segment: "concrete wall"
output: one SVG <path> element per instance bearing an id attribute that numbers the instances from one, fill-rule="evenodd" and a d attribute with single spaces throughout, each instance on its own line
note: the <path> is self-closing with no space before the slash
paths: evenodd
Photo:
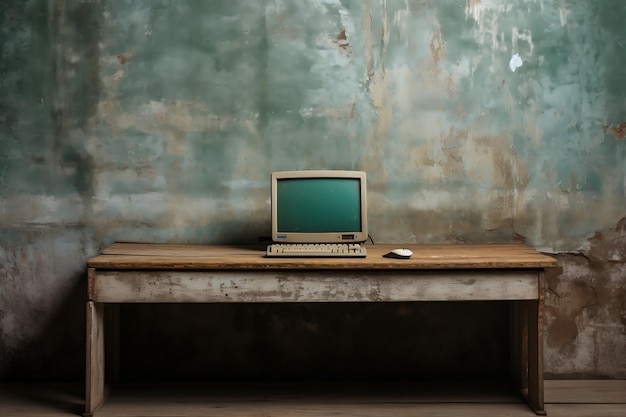
<path id="1" fill-rule="evenodd" d="M 520 240 L 557 257 L 561 268 L 550 275 L 545 347 L 547 375 L 562 377 L 626 377 L 626 82 L 624 51 L 626 3 L 619 1 L 534 0 L 356 1 L 212 1 L 0 0 L 0 379 L 67 379 L 83 377 L 85 261 L 113 241 L 221 243 L 254 241 L 269 231 L 269 173 L 276 170 L 327 168 L 364 170 L 368 173 L 370 233 L 377 242 L 494 242 Z M 287 307 L 249 306 L 204 311 L 215 334 L 224 343 L 206 364 L 199 353 L 189 366 L 212 366 L 240 361 L 243 374 L 266 356 L 293 351 L 284 329 L 301 336 L 305 349 L 284 368 L 310 367 L 311 340 L 330 340 L 355 327 L 355 339 L 327 354 L 341 361 L 356 351 L 355 340 L 383 349 L 385 340 L 365 331 L 372 318 L 369 306 L 290 311 Z M 141 341 L 150 335 L 170 345 L 170 353 L 188 352 L 187 336 L 197 333 L 197 311 L 183 306 L 168 312 L 156 306 L 141 310 L 127 309 L 128 355 L 142 351 Z M 486 320 L 506 313 L 506 306 L 458 306 L 474 319 L 474 330 L 486 327 L 487 351 L 493 356 L 505 338 L 500 319 Z M 390 319 L 401 333 L 400 316 L 428 324 L 434 308 L 450 324 L 460 312 L 444 313 L 437 306 L 378 307 L 375 316 Z M 146 330 L 146 325 L 168 317 L 189 323 L 175 341 L 164 330 Z M 481 342 L 452 329 L 445 338 L 471 346 L 452 365 L 463 363 Z M 433 329 L 423 323 L 408 342 L 417 347 Z M 252 316 L 272 327 L 261 336 L 257 326 L 240 324 Z M 424 364 L 417 351 L 401 355 L 419 371 Z M 319 330 L 331 312 L 343 325 Z M 522 66 L 510 67 L 517 53 Z M 247 350 L 234 348 L 247 339 Z"/>

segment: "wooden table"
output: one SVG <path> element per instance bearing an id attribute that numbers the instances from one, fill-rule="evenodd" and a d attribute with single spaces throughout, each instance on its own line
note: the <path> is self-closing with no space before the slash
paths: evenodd
<path id="1" fill-rule="evenodd" d="M 522 244 L 444 245 L 407 245 L 415 254 L 408 260 L 389 259 L 381 256 L 398 245 L 367 245 L 367 258 L 265 258 L 265 247 L 116 243 L 88 262 L 86 397 L 85 417 L 93 415 L 104 402 L 105 305 L 123 303 L 190 303 L 321 302 L 478 301 L 506 300 L 511 302 L 512 356 L 511 374 L 530 407 L 538 414 L 544 414 L 543 357 L 544 269 L 556 266 L 556 260 Z"/>

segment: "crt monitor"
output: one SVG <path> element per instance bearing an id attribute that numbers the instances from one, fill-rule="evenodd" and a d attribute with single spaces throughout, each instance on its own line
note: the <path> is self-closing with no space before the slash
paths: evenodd
<path id="1" fill-rule="evenodd" d="M 272 240 L 276 242 L 297 243 L 354 243 L 367 241 L 367 214 L 366 173 L 361 171 L 328 170 L 276 171 L 271 174 L 271 212 Z"/>

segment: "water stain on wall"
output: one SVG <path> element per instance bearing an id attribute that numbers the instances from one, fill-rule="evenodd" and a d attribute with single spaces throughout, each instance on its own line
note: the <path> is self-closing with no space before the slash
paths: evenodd
<path id="1" fill-rule="evenodd" d="M 566 254 L 556 255 L 561 267 L 547 274 L 548 290 L 546 301 L 547 306 L 546 341 L 547 374 L 555 378 L 569 371 L 583 377 L 594 375 L 609 375 L 622 368 L 626 360 L 626 312 L 625 305 L 626 283 L 623 278 L 626 272 L 626 219 L 621 219 L 615 227 L 600 231 L 590 238 L 586 249 L 577 254 Z M 625 375 L 624 371 L 618 371 L 616 375 Z"/>
<path id="2" fill-rule="evenodd" d="M 67 374 L 79 374 L 83 328 L 76 320 L 56 321 L 50 331 L 35 335 L 29 322 L 46 323 L 56 307 L 38 302 L 43 295 L 61 305 L 81 298 L 65 288 L 80 288 L 85 259 L 114 240 L 214 243 L 242 243 L 268 231 L 268 173 L 280 169 L 347 168 L 367 171 L 371 230 L 377 242 L 454 243 L 520 240 L 557 256 L 562 269 L 548 275 L 546 369 L 552 376 L 626 377 L 625 218 L 624 123 L 607 126 L 603 120 L 622 120 L 623 88 L 624 2 L 555 2 L 488 0 L 447 1 L 197 2 L 73 2 L 34 0 L 27 2 L 2 2 L 0 120 L 0 253 L 0 360 L 17 352 L 22 363 L 42 364 L 66 351 Z M 250 343 L 233 355 L 241 369 L 263 369 L 263 352 L 278 360 L 296 342 L 280 333 L 286 329 L 304 335 L 341 336 L 341 328 L 327 328 L 333 308 L 291 318 L 289 308 L 217 311 L 242 316 L 274 336 L 248 328 L 234 332 L 214 318 L 220 336 Z M 396 306 L 387 317 L 423 320 L 426 333 L 437 334 L 438 327 L 428 327 L 437 307 Z M 190 320 L 177 341 L 161 329 L 149 330 L 181 353 L 202 324 Z M 370 318 L 371 311 L 345 308 L 340 312 L 344 325 Z M 136 338 L 143 338 L 142 325 L 168 312 L 149 309 L 135 322 Z M 495 328 L 506 322 L 506 308 L 476 310 L 476 317 L 498 316 Z M 513 53 L 520 53 L 525 64 L 513 73 L 507 65 Z M 335 346 L 350 354 L 352 340 L 337 338 Z M 358 337 L 382 345 L 362 326 Z M 499 348 L 502 341 L 488 334 L 490 348 Z M 458 336 L 477 348 L 470 331 Z M 452 327 L 454 317 L 449 315 L 436 324 Z M 391 353 L 411 354 L 410 349 L 397 345 Z M 200 346 L 210 346 L 213 335 L 208 331 Z M 298 366 L 309 368 L 307 360 L 295 357 Z M 199 349 L 191 363 L 205 361 Z M 420 357 L 413 356 L 413 366 L 424 365 Z M 414 333 L 407 333 L 411 343 L 420 341 Z M 315 359 L 323 365 L 324 351 Z M 488 326 L 466 326 L 479 331 Z"/>
<path id="3" fill-rule="evenodd" d="M 576 323 L 568 317 L 558 316 L 551 323 L 547 330 L 548 334 L 548 346 L 553 349 L 557 349 L 562 354 L 570 354 L 574 349 L 577 337 L 578 337 L 578 329 Z"/>

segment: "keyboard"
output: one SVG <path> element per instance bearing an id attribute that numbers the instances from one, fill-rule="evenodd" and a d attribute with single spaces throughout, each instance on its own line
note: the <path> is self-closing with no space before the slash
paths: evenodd
<path id="1" fill-rule="evenodd" d="M 350 243 L 318 244 L 296 244 L 276 243 L 268 245 L 266 253 L 267 257 L 366 257 L 367 252 L 365 247 L 361 246 L 360 244 Z"/>

